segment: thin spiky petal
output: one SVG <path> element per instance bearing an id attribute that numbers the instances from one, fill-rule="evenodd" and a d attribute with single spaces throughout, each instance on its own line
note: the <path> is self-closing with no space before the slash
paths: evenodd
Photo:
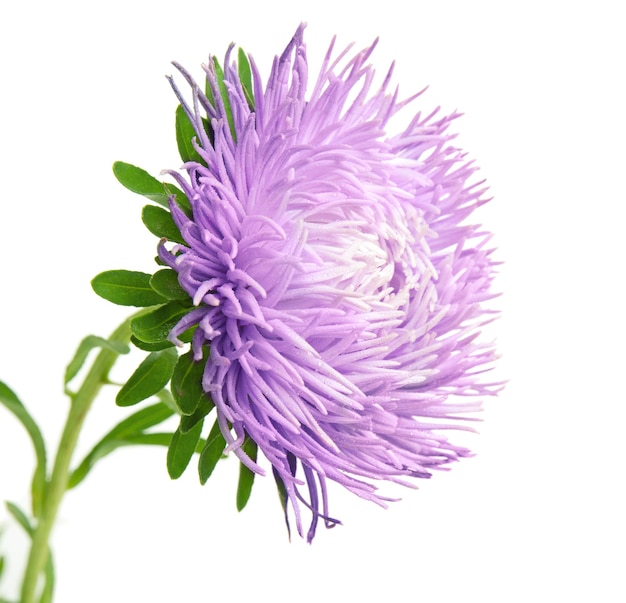
<path id="1" fill-rule="evenodd" d="M 418 114 L 400 135 L 387 135 L 388 121 L 401 109 L 406 110 L 419 95 L 403 102 L 390 90 L 391 68 L 379 89 L 374 89 L 374 70 L 367 62 L 376 44 L 349 57 L 349 48 L 334 58 L 334 40 L 317 78 L 310 87 L 302 26 L 275 63 L 265 85 L 252 61 L 255 110 L 248 105 L 235 65 L 227 55 L 223 77 L 232 116 L 222 98 L 213 60 L 205 68 L 213 103 L 182 68 L 178 67 L 193 91 L 191 104 L 174 88 L 197 132 L 196 147 L 204 162 L 185 164 L 186 178 L 175 176 L 193 206 L 191 219 L 172 203 L 172 214 L 187 244 L 160 248 L 160 258 L 178 272 L 179 281 L 197 306 L 170 334 L 173 341 L 192 324 L 199 325 L 192 342 L 196 359 L 209 353 L 202 384 L 215 402 L 222 432 L 230 448 L 254 471 L 263 471 L 239 449 L 248 434 L 284 483 L 301 534 L 300 508 L 303 484 L 309 491 L 307 506 L 314 516 L 306 538 L 312 541 L 319 518 L 334 526 L 327 512 L 326 480 L 333 480 L 361 497 L 384 505 L 388 499 L 376 492 L 378 481 L 409 483 L 412 477 L 424 478 L 471 452 L 450 442 L 443 432 L 450 429 L 472 429 L 466 423 L 480 407 L 480 397 L 496 392 L 497 386 L 481 380 L 494 358 L 494 350 L 477 339 L 481 325 L 491 318 L 483 304 L 490 299 L 493 268 L 488 234 L 466 220 L 485 201 L 483 185 L 472 180 L 476 169 L 452 143 L 449 126 L 459 115 Z M 208 118 L 214 135 L 211 143 L 202 121 Z"/>

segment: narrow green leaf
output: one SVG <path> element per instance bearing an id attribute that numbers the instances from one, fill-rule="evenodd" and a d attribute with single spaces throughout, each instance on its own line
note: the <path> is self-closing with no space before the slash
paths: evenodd
<path id="1" fill-rule="evenodd" d="M 108 440 L 98 445 L 97 449 L 92 457 L 84 460 L 72 474 L 69 483 L 68 488 L 74 488 L 84 480 L 97 462 L 119 448 L 124 447 L 142 445 L 168 447 L 172 439 L 173 434 L 170 432 L 164 432 L 144 433 L 142 432 Z"/>
<path id="2" fill-rule="evenodd" d="M 172 439 L 173 433 L 169 432 L 157 432 L 153 433 L 141 433 L 127 436 L 122 440 L 116 440 L 115 443 L 121 445 L 144 445 L 169 447 Z"/>
<path id="3" fill-rule="evenodd" d="M 158 343 L 167 341 L 168 335 L 172 329 L 179 321 L 192 308 L 188 305 L 183 305 L 178 302 L 172 301 L 162 306 L 147 314 L 137 317 L 131 321 L 131 331 L 134 336 L 144 342 L 149 343 Z"/>
<path id="4" fill-rule="evenodd" d="M 136 434 L 161 423 L 173 415 L 174 411 L 163 402 L 159 402 L 143 408 L 130 415 L 110 430 L 102 439 L 100 443 L 110 440 L 121 438 L 131 435 Z"/>
<path id="5" fill-rule="evenodd" d="M 161 391 L 171 378 L 178 356 L 177 351 L 172 348 L 150 353 L 143 361 L 122 387 L 116 397 L 116 404 L 120 406 L 132 406 Z"/>
<path id="6" fill-rule="evenodd" d="M 190 415 L 181 415 L 179 430 L 183 433 L 190 431 L 197 423 L 205 418 L 210 412 L 214 408 L 214 404 L 211 398 L 206 393 L 200 398 L 200 402 L 195 411 Z"/>
<path id="7" fill-rule="evenodd" d="M 37 424 L 15 393 L 4 383 L 0 381 L 0 404 L 4 405 L 18 420 L 26 430 L 29 435 L 35 451 L 36 459 L 36 464 L 31 485 L 32 507 L 33 513 L 35 517 L 39 517 L 41 512 L 42 503 L 45 496 L 46 488 L 46 450 L 44 441 L 40 430 Z"/>
<path id="8" fill-rule="evenodd" d="M 45 568 L 44 576 L 45 578 L 44 585 L 41 596 L 38 603 L 52 603 L 53 598 L 55 579 L 55 573 L 52 552 L 49 550 Z"/>
<path id="9" fill-rule="evenodd" d="M 239 479 L 238 483 L 236 499 L 236 504 L 238 511 L 242 511 L 247 504 L 250 497 L 255 476 L 255 473 L 252 471 L 242 463 L 240 463 Z M 256 461 L 257 455 L 257 444 L 252 440 L 247 435 L 242 445 L 242 450 L 254 461 Z"/>
<path id="10" fill-rule="evenodd" d="M 207 438 L 206 443 L 200 454 L 198 466 L 199 476 L 201 484 L 204 485 L 211 475 L 218 461 L 222 458 L 226 443 L 219 427 L 218 421 L 216 420 Z"/>
<path id="11" fill-rule="evenodd" d="M 120 161 L 113 163 L 113 172 L 118 181 L 125 187 L 132 192 L 142 195 L 159 204 L 165 207 L 169 207 L 168 201 L 169 195 L 164 186 L 164 184 L 139 167 Z"/>
<path id="12" fill-rule="evenodd" d="M 280 476 L 276 469 L 273 466 L 273 474 L 277 488 L 279 498 L 281 506 L 283 511 L 284 517 L 289 539 L 291 539 L 291 532 L 288 513 L 288 496 L 285 484 L 283 480 Z"/>
<path id="13" fill-rule="evenodd" d="M 7 509 L 17 522 L 25 531 L 28 535 L 32 537 L 34 530 L 30 520 L 21 508 L 14 503 L 7 501 L 6 500 L 5 505 Z"/>
<path id="14" fill-rule="evenodd" d="M 168 268 L 157 271 L 150 280 L 150 286 L 158 293 L 165 298 L 172 300 L 187 300 L 190 296 L 180 285 L 177 274 L 174 270 Z"/>
<path id="15" fill-rule="evenodd" d="M 87 358 L 89 353 L 92 349 L 100 347 L 105 348 L 120 354 L 126 354 L 130 351 L 128 345 L 118 342 L 112 341 L 93 335 L 89 335 L 82 340 L 78 347 L 74 356 L 66 368 L 65 377 L 66 386 L 76 375 L 82 367 Z"/>
<path id="16" fill-rule="evenodd" d="M 254 99 L 251 67 L 247 56 L 243 49 L 239 47 L 238 54 L 238 72 L 244 93 L 246 99 L 251 110 L 254 110 Z"/>
<path id="17" fill-rule="evenodd" d="M 170 389 L 164 389 L 155 396 L 174 414 L 178 414 L 178 409 L 169 390 Z"/>
<path id="18" fill-rule="evenodd" d="M 203 425 L 202 420 L 190 431 L 184 434 L 178 429 L 173 434 L 167 453 L 167 468 L 171 479 L 178 479 L 182 474 L 188 465 L 199 441 Z"/>
<path id="19" fill-rule="evenodd" d="M 96 444 L 70 476 L 68 488 L 73 488 L 85 478 L 96 462 L 120 446 L 124 445 L 128 442 L 133 443 L 149 443 L 147 442 L 135 442 L 131 438 L 147 435 L 156 435 L 154 434 L 143 434 L 144 430 L 159 424 L 173 415 L 174 411 L 163 402 L 159 402 L 141 409 L 127 417 L 112 429 Z M 169 445 L 171 434 L 164 434 L 168 437 L 160 445 Z"/>
<path id="20" fill-rule="evenodd" d="M 176 139 L 179 152 L 181 159 L 185 162 L 193 161 L 205 165 L 204 161 L 193 146 L 192 141 L 197 135 L 193 126 L 182 105 L 179 104 L 176 110 Z"/>
<path id="21" fill-rule="evenodd" d="M 192 214 L 191 205 L 186 195 L 179 188 L 172 184 L 168 183 L 163 183 L 164 190 L 167 192 L 168 198 L 175 194 L 175 200 L 176 204 L 180 207 L 187 216 L 191 218 Z M 167 207 L 169 208 L 169 204 Z"/>
<path id="22" fill-rule="evenodd" d="M 225 82 L 225 74 L 216 57 L 213 57 L 213 60 L 215 68 L 217 83 L 220 91 L 220 95 L 224 105 L 228 122 L 232 136 L 236 141 L 236 134 L 234 126 L 234 123 L 230 101 L 227 88 Z"/>
<path id="23" fill-rule="evenodd" d="M 152 352 L 174 347 L 174 345 L 169 341 L 164 341 L 156 343 L 150 343 L 144 342 L 131 335 L 130 341 L 138 348 L 144 351 Z"/>
<path id="24" fill-rule="evenodd" d="M 91 284 L 93 289 L 98 295 L 111 302 L 119 305 L 143 307 L 163 304 L 166 300 L 149 286 L 151 275 L 142 272 L 123 270 L 110 270 L 101 273 L 92 279 Z"/>
<path id="25" fill-rule="evenodd" d="M 151 233 L 160 238 L 164 238 L 177 243 L 185 243 L 185 242 L 169 211 L 160 207 L 152 205 L 145 205 L 142 211 L 142 220 L 144 224 Z"/>
<path id="26" fill-rule="evenodd" d="M 48 484 L 46 480 L 45 469 L 43 466 L 38 464 L 35 469 L 31 483 L 31 506 L 33 514 L 37 518 L 41 517 L 44 502 L 47 492 Z"/>
<path id="27" fill-rule="evenodd" d="M 193 414 L 197 407 L 204 392 L 202 385 L 202 380 L 206 364 L 206 359 L 196 362 L 193 358 L 193 351 L 190 351 L 179 357 L 172 376 L 171 391 L 174 398 L 182 414 L 187 415 Z"/>

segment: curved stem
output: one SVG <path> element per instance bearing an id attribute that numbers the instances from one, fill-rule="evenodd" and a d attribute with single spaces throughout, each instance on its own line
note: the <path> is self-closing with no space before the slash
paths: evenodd
<path id="1" fill-rule="evenodd" d="M 99 353 L 80 388 L 73 396 L 66 422 L 57 452 L 52 473 L 37 526 L 34 532 L 22 586 L 20 603 L 35 603 L 38 582 L 48 558 L 50 537 L 60 504 L 67 489 L 71 461 L 84 420 L 102 386 L 107 382 L 108 374 L 120 354 L 104 347 Z M 128 343 L 130 339 L 130 317 L 111 334 L 110 341 L 124 343 Z"/>

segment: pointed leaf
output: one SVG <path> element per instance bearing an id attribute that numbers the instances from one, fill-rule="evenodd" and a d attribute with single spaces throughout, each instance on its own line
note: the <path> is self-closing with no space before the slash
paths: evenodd
<path id="1" fill-rule="evenodd" d="M 157 271 L 150 280 L 150 286 L 158 293 L 165 298 L 172 300 L 188 300 L 190 297 L 188 293 L 182 288 L 179 282 L 177 273 L 171 269 L 168 268 Z"/>
<path id="2" fill-rule="evenodd" d="M 279 498 L 281 506 L 283 511 L 284 517 L 289 539 L 291 539 L 291 532 L 288 513 L 288 495 L 286 487 L 284 482 L 275 467 L 272 467 L 273 474 L 277 488 Z"/>
<path id="3" fill-rule="evenodd" d="M 135 436 L 144 435 L 143 431 L 166 420 L 173 415 L 174 411 L 162 402 L 160 402 L 141 409 L 123 420 L 106 434 L 92 449 L 81 463 L 72 473 L 69 480 L 68 488 L 73 488 L 85 478 L 96 462 L 130 439 Z M 165 441 L 161 441 L 161 445 L 169 445 L 171 434 L 166 434 Z"/>
<path id="4" fill-rule="evenodd" d="M 181 159 L 185 162 L 196 162 L 205 165 L 204 161 L 193 146 L 192 141 L 197 135 L 193 126 L 182 105 L 179 104 L 176 110 L 176 139 L 179 152 Z"/>
<path id="5" fill-rule="evenodd" d="M 241 47 L 238 51 L 238 73 L 245 97 L 251 110 L 254 110 L 254 102 L 252 76 L 250 64 L 247 56 Z"/>
<path id="6" fill-rule="evenodd" d="M 134 336 L 144 342 L 149 343 L 159 343 L 167 341 L 170 332 L 183 317 L 191 309 L 189 305 L 183 305 L 178 302 L 173 301 L 160 307 L 149 313 L 135 318 L 131 322 L 131 331 Z"/>
<path id="7" fill-rule="evenodd" d="M 162 390 L 171 378 L 178 356 L 177 351 L 172 348 L 150 353 L 143 361 L 116 395 L 116 404 L 120 406 L 130 406 L 142 401 Z"/>
<path id="8" fill-rule="evenodd" d="M 236 499 L 236 504 L 238 511 L 242 511 L 247 504 L 250 497 L 255 475 L 255 473 L 242 463 L 240 463 L 240 468 Z M 257 444 L 252 440 L 247 435 L 242 445 L 243 451 L 254 461 L 256 461 L 257 455 Z"/>
<path id="9" fill-rule="evenodd" d="M 132 192 L 142 195 L 159 204 L 167 208 L 169 205 L 168 201 L 170 196 L 164 187 L 164 184 L 139 167 L 120 161 L 113 163 L 113 172 L 118 181 L 125 187 Z"/>
<path id="10" fill-rule="evenodd" d="M 162 304 L 167 301 L 151 288 L 149 283 L 151 275 L 142 272 L 123 270 L 111 270 L 100 273 L 92 279 L 91 284 L 96 294 L 113 303 L 120 305 L 141 307 Z"/>
<path id="11" fill-rule="evenodd" d="M 44 579 L 45 577 L 44 585 L 41 596 L 38 603 L 52 603 L 55 580 L 55 573 L 51 549 L 49 550 L 44 573 Z"/>
<path id="12" fill-rule="evenodd" d="M 93 335 L 89 335 L 82 340 L 78 347 L 74 356 L 66 368 L 65 377 L 66 386 L 76 375 L 82 367 L 87 358 L 90 351 L 97 347 L 106 348 L 119 354 L 126 354 L 130 351 L 128 345 L 116 341 L 112 341 Z"/>
<path id="13" fill-rule="evenodd" d="M 202 385 L 202 380 L 206 364 L 206 359 L 196 362 L 193 358 L 194 352 L 190 351 L 179 357 L 172 377 L 171 392 L 182 414 L 187 415 L 193 414 L 197 407 L 204 392 Z"/>
<path id="14" fill-rule="evenodd" d="M 214 404 L 211 398 L 205 393 L 201 398 L 198 406 L 192 415 L 181 415 L 179 430 L 183 433 L 190 431 L 197 423 L 205 418 L 210 412 L 214 408 Z"/>
<path id="15" fill-rule="evenodd" d="M 167 192 L 168 198 L 175 195 L 175 202 L 187 216 L 191 218 L 193 214 L 192 215 L 191 205 L 186 195 L 179 188 L 174 185 L 170 183 L 163 183 L 164 190 Z"/>
<path id="16" fill-rule="evenodd" d="M 207 438 L 206 443 L 200 454 L 198 466 L 199 476 L 201 484 L 204 485 L 211 475 L 218 461 L 222 458 L 226 443 L 223 435 L 219 427 L 218 421 L 216 420 Z"/>
<path id="17" fill-rule="evenodd" d="M 132 414 L 122 421 L 107 433 L 101 441 L 105 441 L 109 439 L 116 439 L 136 434 L 161 423 L 170 417 L 174 415 L 174 411 L 161 401 L 152 405 L 143 408 Z"/>
<path id="18" fill-rule="evenodd" d="M 169 432 L 157 432 L 153 433 L 141 433 L 127 436 L 122 439 L 124 440 L 115 440 L 114 442 L 118 447 L 122 445 L 126 446 L 131 445 L 144 445 L 169 447 L 172 439 L 173 433 Z"/>
<path id="19" fill-rule="evenodd" d="M 173 348 L 174 344 L 169 341 L 164 341 L 156 343 L 150 343 L 144 342 L 131 335 L 130 341 L 139 349 L 150 352 L 163 350 L 169 348 Z"/>
<path id="20" fill-rule="evenodd" d="M 184 434 L 178 429 L 173 435 L 168 449 L 167 458 L 167 468 L 171 479 L 178 479 L 182 474 L 188 465 L 199 441 L 202 430 L 203 422 L 201 421 L 190 431 Z"/>
<path id="21" fill-rule="evenodd" d="M 42 503 L 45 496 L 46 486 L 46 450 L 44 441 L 40 430 L 37 424 L 15 393 L 4 383 L 0 381 L 0 404 L 4 405 L 18 420 L 26 430 L 29 435 L 35 451 L 36 460 L 36 464 L 31 485 L 31 489 L 33 513 L 35 517 L 39 517 L 41 512 Z"/>
<path id="22" fill-rule="evenodd" d="M 28 535 L 32 537 L 34 530 L 30 520 L 21 508 L 14 503 L 7 501 L 6 500 L 5 505 L 7 509 L 17 522 L 25 531 Z"/>
<path id="23" fill-rule="evenodd" d="M 164 238 L 170 241 L 185 244 L 184 240 L 169 211 L 160 207 L 152 205 L 145 205 L 142 211 L 142 220 L 144 224 L 151 233 L 160 238 Z"/>
<path id="24" fill-rule="evenodd" d="M 230 101 L 226 85 L 224 81 L 225 77 L 225 74 L 216 57 L 213 57 L 213 60 L 217 82 L 219 89 L 221 98 L 223 102 L 229 127 L 234 140 L 236 140 L 236 135 Z"/>

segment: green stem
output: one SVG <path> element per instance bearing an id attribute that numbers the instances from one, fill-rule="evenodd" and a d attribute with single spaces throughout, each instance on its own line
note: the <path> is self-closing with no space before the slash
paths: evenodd
<path id="1" fill-rule="evenodd" d="M 60 504 L 67 489 L 72 458 L 84 420 L 102 386 L 108 382 L 108 374 L 120 354 L 104 347 L 99 353 L 80 388 L 72 397 L 69 413 L 59 445 L 53 469 L 37 526 L 34 532 L 30 551 L 22 585 L 21 603 L 35 603 L 38 582 L 47 561 L 49 550 L 49 540 L 56 518 Z M 109 339 L 113 342 L 128 343 L 130 339 L 130 317 L 116 329 Z"/>

